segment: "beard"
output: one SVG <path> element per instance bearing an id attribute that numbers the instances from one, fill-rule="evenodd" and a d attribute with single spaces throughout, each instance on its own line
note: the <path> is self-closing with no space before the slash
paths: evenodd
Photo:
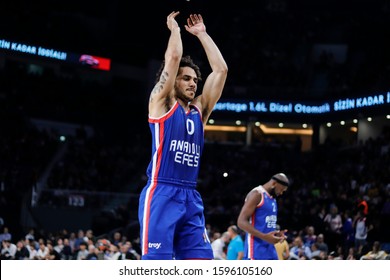
<path id="1" fill-rule="evenodd" d="M 176 87 L 175 88 L 175 92 L 176 98 L 181 100 L 187 103 L 188 103 L 194 100 L 195 99 L 185 94 L 185 92 L 180 89 Z"/>
<path id="2" fill-rule="evenodd" d="M 275 188 L 274 188 L 270 190 L 269 193 L 272 197 L 277 197 L 277 195 L 275 191 Z"/>

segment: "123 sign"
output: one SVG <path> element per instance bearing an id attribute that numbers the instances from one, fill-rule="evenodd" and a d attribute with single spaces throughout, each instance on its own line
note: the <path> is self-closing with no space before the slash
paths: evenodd
<path id="1" fill-rule="evenodd" d="M 69 195 L 68 198 L 68 204 L 69 206 L 78 207 L 84 207 L 85 205 L 85 203 L 84 196 L 80 195 Z"/>

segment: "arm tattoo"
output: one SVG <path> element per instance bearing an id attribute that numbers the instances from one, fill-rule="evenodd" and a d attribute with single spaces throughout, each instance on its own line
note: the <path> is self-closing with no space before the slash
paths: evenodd
<path id="1" fill-rule="evenodd" d="M 150 97 L 149 102 L 153 102 L 153 95 L 154 95 L 161 91 L 169 75 L 168 72 L 165 71 L 161 74 L 159 82 L 157 83 L 153 89 Z"/>
<path id="2" fill-rule="evenodd" d="M 150 97 L 149 102 L 152 103 L 153 101 L 153 96 L 159 92 L 159 90 L 160 92 L 162 88 L 162 84 L 161 86 L 160 83 L 161 82 L 157 83 L 153 89 L 151 94 Z"/>

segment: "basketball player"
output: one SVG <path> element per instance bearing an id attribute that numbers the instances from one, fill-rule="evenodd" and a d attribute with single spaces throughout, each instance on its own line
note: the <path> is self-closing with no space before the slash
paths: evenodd
<path id="1" fill-rule="evenodd" d="M 289 181 L 286 175 L 282 173 L 277 173 L 268 182 L 263 185 L 258 186 L 252 189 L 247 195 L 243 206 L 240 212 L 237 223 L 240 228 L 246 232 L 245 241 L 244 259 L 249 260 L 277 260 L 278 256 L 274 244 L 281 242 L 286 238 L 283 231 L 276 230 L 277 218 L 277 202 L 275 197 L 281 195 L 288 189 Z"/>
<path id="2" fill-rule="evenodd" d="M 201 79 L 200 69 L 189 56 L 182 57 L 183 50 L 180 27 L 175 19 L 180 12 L 173 12 L 167 16 L 167 26 L 170 31 L 170 35 L 163 63 L 157 77 L 157 82 L 151 93 L 149 101 L 149 124 L 152 135 L 152 157 L 147 169 L 148 181 L 140 196 L 139 210 L 142 256 L 143 260 L 155 259 L 159 260 L 168 259 L 213 259 L 213 253 L 205 227 L 205 223 L 203 201 L 196 187 L 201 155 L 204 143 L 204 127 L 214 107 L 221 95 L 227 76 L 228 68 L 218 48 L 207 32 L 202 16 L 198 14 L 190 14 L 184 29 L 198 38 L 207 56 L 211 68 L 211 72 L 204 83 L 202 94 L 196 96 L 198 83 Z"/>

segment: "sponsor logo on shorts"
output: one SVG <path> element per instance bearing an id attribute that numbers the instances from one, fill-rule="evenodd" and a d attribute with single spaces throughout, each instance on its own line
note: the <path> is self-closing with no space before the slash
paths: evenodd
<path id="1" fill-rule="evenodd" d="M 159 249 L 161 247 L 161 243 L 153 243 L 149 242 L 148 245 L 149 248 Z"/>

